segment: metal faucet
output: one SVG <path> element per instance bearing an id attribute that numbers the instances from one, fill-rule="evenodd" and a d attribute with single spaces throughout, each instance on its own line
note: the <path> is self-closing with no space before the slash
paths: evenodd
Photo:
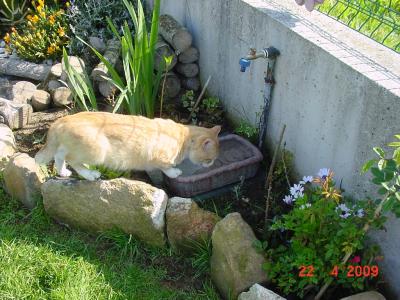
<path id="1" fill-rule="evenodd" d="M 265 85 L 264 92 L 264 107 L 261 114 L 260 118 L 259 127 L 259 135 L 258 148 L 262 149 L 265 137 L 267 127 L 269 110 L 270 108 L 272 93 L 273 86 L 275 82 L 273 76 L 273 70 L 275 63 L 276 57 L 280 55 L 280 51 L 273 47 L 269 47 L 257 52 L 255 48 L 251 48 L 248 55 L 240 59 L 239 63 L 241 72 L 245 72 L 248 67 L 250 67 L 251 61 L 259 58 L 263 58 L 267 59 L 267 68 L 264 74 L 264 81 Z"/>
<path id="2" fill-rule="evenodd" d="M 241 72 L 245 72 L 248 67 L 250 66 L 251 62 L 251 60 L 254 60 L 259 58 L 272 59 L 276 58 L 280 53 L 280 51 L 273 47 L 269 47 L 257 52 L 257 50 L 253 48 L 251 48 L 248 55 L 243 58 L 241 58 L 239 62 L 240 66 L 240 70 Z"/>

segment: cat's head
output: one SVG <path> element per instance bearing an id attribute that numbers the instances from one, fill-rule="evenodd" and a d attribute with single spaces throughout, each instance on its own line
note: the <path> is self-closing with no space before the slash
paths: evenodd
<path id="1" fill-rule="evenodd" d="M 212 128 L 198 128 L 196 135 L 192 137 L 191 144 L 192 142 L 189 153 L 189 159 L 195 164 L 200 165 L 204 167 L 210 167 L 218 156 L 219 152 L 219 144 L 218 135 L 221 129 L 221 126 L 215 126 Z"/>

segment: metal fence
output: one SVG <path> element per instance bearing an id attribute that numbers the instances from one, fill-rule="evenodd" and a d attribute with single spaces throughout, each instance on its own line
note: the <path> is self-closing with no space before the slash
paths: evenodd
<path id="1" fill-rule="evenodd" d="M 382 44 L 400 54 L 400 0 L 325 0 L 323 4 L 317 8 L 319 11 L 329 16 L 355 30 Z"/>

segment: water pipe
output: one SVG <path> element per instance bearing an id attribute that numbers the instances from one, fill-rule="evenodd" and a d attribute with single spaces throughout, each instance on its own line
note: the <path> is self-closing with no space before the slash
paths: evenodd
<path id="1" fill-rule="evenodd" d="M 259 128 L 259 137 L 258 146 L 260 150 L 264 142 L 270 106 L 272 94 L 272 89 L 275 82 L 273 76 L 273 70 L 277 56 L 281 55 L 280 54 L 279 50 L 273 47 L 269 47 L 257 52 L 255 48 L 251 48 L 248 55 L 240 59 L 239 63 L 240 65 L 240 71 L 244 73 L 249 66 L 251 65 L 251 61 L 256 59 L 261 58 L 267 59 L 267 69 L 264 73 L 264 80 L 265 84 L 264 93 L 264 107 L 260 117 Z"/>

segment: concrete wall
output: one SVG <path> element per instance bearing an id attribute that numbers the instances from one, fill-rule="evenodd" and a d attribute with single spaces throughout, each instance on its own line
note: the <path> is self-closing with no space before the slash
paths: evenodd
<path id="1" fill-rule="evenodd" d="M 276 143 L 283 124 L 287 124 L 285 139 L 287 149 L 294 153 L 296 169 L 300 175 L 314 175 L 322 166 L 334 169 L 337 183 L 341 181 L 347 192 L 360 198 L 374 190 L 367 177 L 360 175 L 360 168 L 365 161 L 373 157 L 372 147 L 390 142 L 394 133 L 400 133 L 400 55 L 378 44 L 317 12 L 309 13 L 294 4 L 294 0 L 279 1 L 243 0 L 162 0 L 162 12 L 171 14 L 192 32 L 195 44 L 200 50 L 201 77 L 203 81 L 210 75 L 214 76 L 208 91 L 221 98 L 230 116 L 236 120 L 245 117 L 254 122 L 262 104 L 263 74 L 266 64 L 263 60 L 253 61 L 249 72 L 243 73 L 239 72 L 238 60 L 248 53 L 250 46 L 259 49 L 273 45 L 282 52 L 276 64 L 275 84 L 267 136 L 269 142 Z M 400 253 L 400 221 L 391 219 L 387 232 L 380 232 L 377 237 L 381 244 L 386 258 L 384 265 L 387 278 L 400 298 Z"/>

